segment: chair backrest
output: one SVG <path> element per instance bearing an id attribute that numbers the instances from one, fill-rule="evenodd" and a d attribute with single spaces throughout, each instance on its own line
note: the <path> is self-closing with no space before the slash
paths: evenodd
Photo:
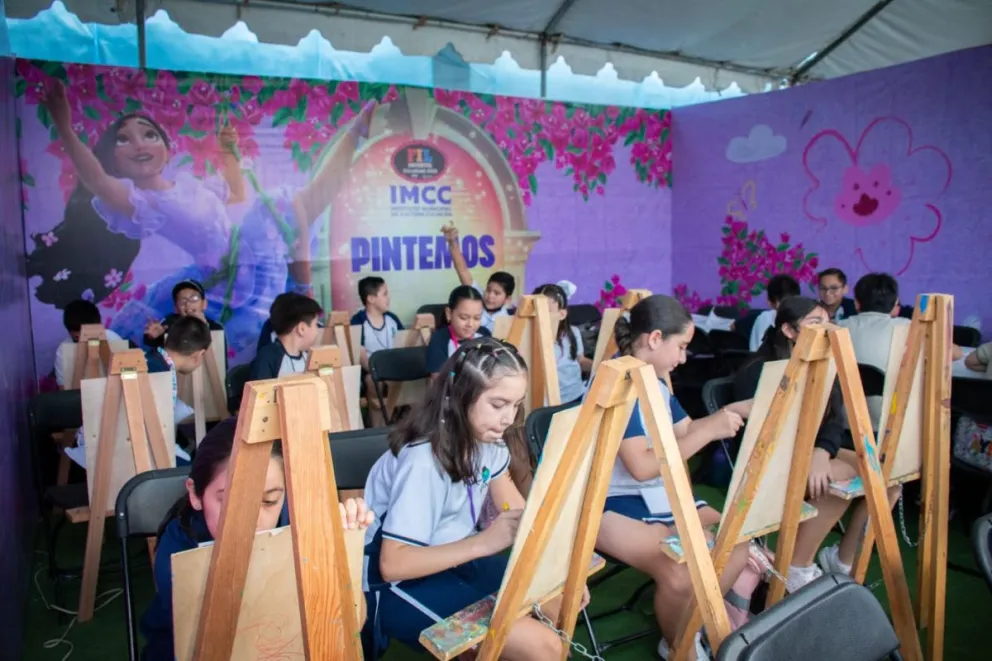
<path id="1" fill-rule="evenodd" d="M 447 323 L 445 313 L 446 305 L 444 302 L 439 304 L 429 304 L 421 305 L 417 310 L 416 314 L 430 314 L 434 316 L 435 322 L 435 328 L 440 328 Z"/>
<path id="2" fill-rule="evenodd" d="M 740 315 L 740 310 L 733 306 L 724 306 L 718 305 L 711 309 L 714 315 L 722 318 L 736 320 Z"/>
<path id="3" fill-rule="evenodd" d="M 686 349 L 688 354 L 692 356 L 711 355 L 715 353 L 707 332 L 697 327 L 689 344 Z"/>
<path id="4" fill-rule="evenodd" d="M 749 348 L 748 340 L 736 332 L 717 329 L 713 329 L 708 332 L 708 338 L 713 349 L 717 353 L 721 353 L 729 351 L 748 352 Z"/>
<path id="5" fill-rule="evenodd" d="M 233 367 L 226 373 L 226 385 L 229 410 L 232 415 L 238 412 L 243 395 L 244 387 L 248 380 L 250 374 L 251 366 L 250 362 Z"/>
<path id="6" fill-rule="evenodd" d="M 57 430 L 78 428 L 82 426 L 81 390 L 63 390 L 39 394 L 32 399 L 29 408 L 29 419 L 33 434 L 42 429 Z"/>
<path id="7" fill-rule="evenodd" d="M 712 415 L 717 412 L 723 407 L 734 401 L 734 377 L 728 376 L 708 380 L 703 386 L 701 396 L 708 413 Z"/>
<path id="8" fill-rule="evenodd" d="M 971 540 L 976 564 L 983 575 L 988 586 L 992 591 L 992 512 L 977 519 L 972 528 Z"/>
<path id="9" fill-rule="evenodd" d="M 329 439 L 337 489 L 345 490 L 364 489 L 368 474 L 375 462 L 389 449 L 388 442 L 389 426 L 329 434 Z"/>
<path id="10" fill-rule="evenodd" d="M 533 457 L 540 458 L 549 431 L 553 416 L 560 411 L 566 410 L 579 404 L 575 402 L 569 402 L 561 405 L 537 408 L 531 411 L 526 419 L 525 428 L 528 443 Z"/>
<path id="11" fill-rule="evenodd" d="M 387 381 L 409 382 L 429 377 L 426 366 L 426 347 L 421 346 L 378 350 L 369 357 L 369 369 L 371 378 L 376 382 Z"/>
<path id="12" fill-rule="evenodd" d="M 964 414 L 981 423 L 992 423 L 992 415 L 989 411 L 989 403 L 992 399 L 992 379 L 954 377 L 952 381 L 951 396 L 951 406 L 953 413 Z"/>
<path id="13" fill-rule="evenodd" d="M 952 339 L 953 343 L 959 346 L 977 348 L 981 343 L 982 337 L 980 331 L 970 326 L 962 326 L 954 325 L 952 332 Z"/>
<path id="14" fill-rule="evenodd" d="M 859 363 L 858 368 L 865 395 L 869 397 L 874 396 L 882 396 L 884 391 L 885 373 L 880 369 L 874 366 Z"/>
<path id="15" fill-rule="evenodd" d="M 813 582 L 749 621 L 726 639 L 717 654 L 717 661 L 781 661 L 791 659 L 829 659 L 842 658 L 846 661 L 877 661 L 890 658 L 899 650 L 900 643 L 884 610 L 869 589 L 842 575 L 830 574 Z"/>
<path id="16" fill-rule="evenodd" d="M 569 305 L 567 309 L 567 317 L 568 321 L 571 325 L 580 326 L 587 324 L 597 323 L 602 320 L 602 315 L 595 305 L 589 304 L 576 304 L 574 305 Z"/>
<path id="17" fill-rule="evenodd" d="M 186 481 L 189 476 L 190 466 L 148 471 L 141 473 L 132 478 L 121 488 L 116 501 L 116 527 L 118 538 L 123 539 L 130 537 L 150 537 L 156 535 L 161 524 L 169 511 L 179 498 L 186 494 Z"/>

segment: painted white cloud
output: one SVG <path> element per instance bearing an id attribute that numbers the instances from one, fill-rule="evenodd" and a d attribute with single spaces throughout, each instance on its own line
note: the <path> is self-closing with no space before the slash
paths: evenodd
<path id="1" fill-rule="evenodd" d="M 787 139 L 783 136 L 774 134 L 773 130 L 767 125 L 760 124 L 752 127 L 750 134 L 746 137 L 735 137 L 730 140 L 726 150 L 726 158 L 730 161 L 736 163 L 746 163 L 757 162 L 773 158 L 784 152 L 787 147 Z"/>

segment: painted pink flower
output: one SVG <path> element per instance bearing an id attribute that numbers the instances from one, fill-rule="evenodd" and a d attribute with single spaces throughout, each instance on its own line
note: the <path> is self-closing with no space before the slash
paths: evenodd
<path id="1" fill-rule="evenodd" d="M 244 121 L 253 126 L 258 125 L 261 121 L 264 115 L 262 109 L 256 101 L 248 101 L 240 105 L 241 114 Z"/>
<path id="2" fill-rule="evenodd" d="M 202 139 L 199 139 L 188 136 L 181 136 L 180 151 L 186 153 L 192 158 L 193 164 L 192 168 L 195 175 L 201 177 L 206 176 L 206 164 L 216 158 L 219 151 L 219 146 L 215 136 L 209 135 Z"/>
<path id="3" fill-rule="evenodd" d="M 198 78 L 193 84 L 189 91 L 188 96 L 190 102 L 195 105 L 206 106 L 212 106 L 218 103 L 220 99 L 218 93 L 213 84 Z"/>
<path id="4" fill-rule="evenodd" d="M 42 69 L 29 61 L 18 59 L 16 65 L 17 71 L 25 79 L 25 97 L 28 104 L 38 104 L 45 93 L 46 85 L 49 78 Z"/>
<path id="5" fill-rule="evenodd" d="M 119 286 L 123 279 L 123 273 L 113 267 L 104 277 L 104 284 L 107 289 L 113 289 Z"/>
<path id="6" fill-rule="evenodd" d="M 66 85 L 70 91 L 69 98 L 76 107 L 81 110 L 84 104 L 97 98 L 97 80 L 92 66 L 79 64 L 65 64 L 66 76 Z"/>
<path id="7" fill-rule="evenodd" d="M 255 76 L 245 76 L 241 81 L 241 87 L 245 90 L 250 92 L 254 95 L 257 95 L 265 85 L 264 81 L 260 78 Z"/>
<path id="8" fill-rule="evenodd" d="M 141 100 L 147 91 L 147 78 L 145 72 L 138 70 L 121 67 L 114 67 L 102 78 L 108 88 L 108 95 L 122 105 L 128 99 Z M 92 72 L 92 67 L 84 67 Z"/>
<path id="9" fill-rule="evenodd" d="M 189 123 L 191 128 L 196 131 L 203 132 L 214 132 L 216 123 L 216 111 L 214 107 L 200 106 L 195 106 L 189 116 Z"/>
<path id="10" fill-rule="evenodd" d="M 831 232 L 831 241 L 854 246 L 853 252 L 869 270 L 886 271 L 899 275 L 906 272 L 913 261 L 917 244 L 930 242 L 937 236 L 942 224 L 942 213 L 937 203 L 951 181 L 952 165 L 945 152 L 935 146 L 914 144 L 913 130 L 904 120 L 894 117 L 882 117 L 871 122 L 852 146 L 840 132 L 832 129 L 821 131 L 812 138 L 804 151 L 803 164 L 812 183 L 804 196 L 804 212 L 809 219 Z"/>
<path id="11" fill-rule="evenodd" d="M 58 241 L 58 237 L 52 232 L 47 232 L 49 233 L 44 234 L 39 237 L 42 242 L 47 246 L 45 247 L 50 247 Z"/>

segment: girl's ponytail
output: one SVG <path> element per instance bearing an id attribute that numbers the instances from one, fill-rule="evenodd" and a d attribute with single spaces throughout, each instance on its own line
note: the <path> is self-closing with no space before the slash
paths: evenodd
<path id="1" fill-rule="evenodd" d="M 632 353 L 634 338 L 629 319 L 629 313 L 625 312 L 618 318 L 614 327 L 614 339 L 617 345 L 620 355 L 626 356 Z"/>

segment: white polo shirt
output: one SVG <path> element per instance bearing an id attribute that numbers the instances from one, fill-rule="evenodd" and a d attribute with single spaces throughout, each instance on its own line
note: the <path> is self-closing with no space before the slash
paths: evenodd
<path id="1" fill-rule="evenodd" d="M 888 362 L 892 339 L 892 329 L 897 326 L 910 324 L 911 320 L 900 317 L 893 317 L 888 314 L 876 312 L 862 312 L 857 315 L 838 321 L 836 324 L 849 330 L 857 362 L 863 364 L 874 366 L 884 372 L 888 370 Z M 882 396 L 867 397 L 873 427 L 878 428 L 883 403 Z"/>

